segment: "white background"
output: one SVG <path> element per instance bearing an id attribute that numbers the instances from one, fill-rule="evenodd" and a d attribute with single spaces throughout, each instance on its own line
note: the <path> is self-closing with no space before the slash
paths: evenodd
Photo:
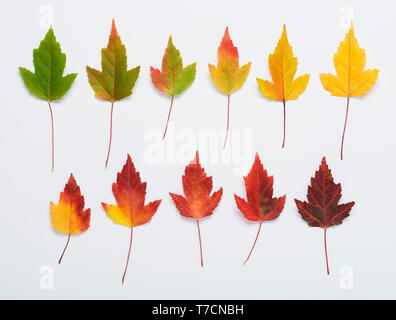
<path id="1" fill-rule="evenodd" d="M 318 298 L 396 298 L 395 176 L 394 125 L 394 80 L 396 69 L 394 49 L 395 6 L 393 1 L 171 1 L 25 1 L 10 1 L 2 6 L 0 21 L 1 36 L 0 119 L 0 298 L 98 298 L 165 299 L 216 298 L 233 299 Z M 249 263 L 242 266 L 257 232 L 258 224 L 247 222 L 236 208 L 232 193 L 245 196 L 242 175 L 236 174 L 241 165 L 235 157 L 228 161 L 206 161 L 205 170 L 214 178 L 214 189 L 224 188 L 223 198 L 214 214 L 201 222 L 205 268 L 200 268 L 197 232 L 194 222 L 180 216 L 167 192 L 182 193 L 181 177 L 197 146 L 194 141 L 201 129 L 224 130 L 226 119 L 226 97 L 217 90 L 210 78 L 207 63 L 217 64 L 217 49 L 227 24 L 234 43 L 238 48 L 242 64 L 252 61 L 250 74 L 242 89 L 231 96 L 231 128 L 252 135 L 253 139 L 241 147 L 246 175 L 257 150 L 268 172 L 275 177 L 275 196 L 287 194 L 286 206 L 278 220 L 263 224 L 262 233 Z M 50 122 L 48 105 L 28 93 L 18 72 L 19 65 L 33 70 L 32 53 L 46 34 L 46 5 L 52 8 L 55 35 L 67 57 L 66 73 L 77 72 L 78 76 L 69 93 L 60 101 L 54 103 L 56 157 L 55 172 L 50 172 Z M 334 72 L 332 58 L 346 32 L 345 22 L 353 12 L 356 36 L 367 54 L 367 68 L 380 68 L 377 84 L 364 99 L 352 99 L 344 152 L 345 160 L 341 162 L 339 151 L 346 104 L 346 99 L 333 97 L 322 88 L 319 73 Z M 115 104 L 113 146 L 108 170 L 104 166 L 108 142 L 110 104 L 96 99 L 87 81 L 85 65 L 100 69 L 100 49 L 106 46 L 113 16 L 127 51 L 129 68 L 141 65 L 141 72 L 131 97 Z M 100 202 L 115 203 L 110 187 L 125 161 L 127 152 L 131 155 L 144 181 L 148 181 L 147 200 L 164 199 L 151 222 L 135 229 L 132 257 L 125 285 L 120 284 L 129 243 L 129 228 L 112 223 L 101 207 Z M 342 225 L 329 229 L 328 242 L 331 276 L 326 276 L 323 243 L 323 229 L 309 227 L 299 216 L 293 198 L 305 199 L 308 184 L 325 154 L 336 180 L 342 182 L 344 202 L 355 201 L 356 205 Z M 152 133 L 162 134 L 170 100 L 155 89 L 150 80 L 149 66 L 159 67 L 170 34 L 180 51 L 185 65 L 197 61 L 197 77 L 191 88 L 175 100 L 172 116 L 180 142 L 170 131 L 167 138 L 169 158 L 152 163 L 149 152 L 154 143 L 146 138 Z M 287 132 L 286 149 L 281 151 L 282 127 L 282 104 L 266 100 L 257 89 L 256 77 L 269 78 L 268 55 L 273 52 L 284 23 L 298 63 L 297 75 L 312 74 L 307 89 L 300 98 L 287 104 Z M 86 200 L 86 207 L 92 208 L 91 227 L 83 234 L 72 238 L 61 266 L 57 262 L 68 236 L 56 233 L 50 224 L 49 201 L 57 202 L 71 171 L 75 175 Z M 53 269 L 53 289 L 40 288 L 40 270 L 44 265 Z M 346 267 L 353 275 L 353 289 L 344 290 L 342 269 Z M 217 149 L 199 148 L 203 159 L 208 154 L 222 155 L 221 138 Z M 231 138 L 228 150 L 241 145 Z"/>

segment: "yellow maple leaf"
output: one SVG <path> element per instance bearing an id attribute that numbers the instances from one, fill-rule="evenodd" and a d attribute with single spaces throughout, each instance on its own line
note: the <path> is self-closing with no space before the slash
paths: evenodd
<path id="1" fill-rule="evenodd" d="M 297 68 L 297 58 L 293 56 L 292 48 L 289 43 L 287 37 L 286 28 L 284 24 L 282 35 L 273 54 L 269 55 L 269 66 L 271 75 L 273 82 L 257 78 L 259 89 L 266 97 L 272 100 L 283 101 L 284 117 L 284 135 L 282 147 L 283 148 L 285 144 L 285 133 L 286 101 L 296 99 L 305 91 L 310 75 L 304 75 L 294 79 Z"/>
<path id="2" fill-rule="evenodd" d="M 345 38 L 340 44 L 337 52 L 334 56 L 334 64 L 337 75 L 329 74 L 321 74 L 320 79 L 324 88 L 332 94 L 332 96 L 345 97 L 347 98 L 347 107 L 341 146 L 341 161 L 343 158 L 343 147 L 348 115 L 350 97 L 363 96 L 375 83 L 377 79 L 379 71 L 378 69 L 364 70 L 366 59 L 366 55 L 364 49 L 360 48 L 354 33 L 353 23 L 350 28 Z"/>

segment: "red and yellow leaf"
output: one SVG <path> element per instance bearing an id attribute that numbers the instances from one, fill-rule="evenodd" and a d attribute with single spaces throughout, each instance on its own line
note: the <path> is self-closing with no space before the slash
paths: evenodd
<path id="1" fill-rule="evenodd" d="M 247 201 L 235 194 L 234 197 L 238 208 L 247 220 L 259 222 L 259 228 L 253 245 L 247 258 L 244 262 L 244 265 L 248 261 L 257 241 L 261 228 L 262 222 L 277 219 L 285 206 L 286 195 L 279 198 L 273 198 L 273 176 L 268 176 L 267 172 L 264 168 L 257 152 L 254 163 L 248 175 L 244 178 L 247 197 Z"/>
<path id="2" fill-rule="evenodd" d="M 140 175 L 136 170 L 129 154 L 128 155 L 127 160 L 121 172 L 117 173 L 117 179 L 116 183 L 113 183 L 112 190 L 117 203 L 117 205 L 110 205 L 102 202 L 102 205 L 107 214 L 114 222 L 131 228 L 131 233 L 129 250 L 125 269 L 122 280 L 122 284 L 124 281 L 127 269 L 131 250 L 133 230 L 134 227 L 144 224 L 151 220 L 162 200 L 158 200 L 145 204 L 146 188 L 146 182 L 141 182 Z"/>
<path id="3" fill-rule="evenodd" d="M 208 177 L 199 162 L 199 155 L 197 150 L 195 159 L 185 168 L 185 173 L 182 179 L 183 182 L 184 196 L 171 193 L 169 193 L 173 200 L 176 206 L 182 216 L 195 219 L 197 224 L 200 248 L 201 260 L 201 266 L 203 267 L 202 247 L 199 223 L 199 219 L 212 215 L 214 210 L 218 205 L 221 199 L 223 190 L 222 188 L 210 195 L 213 187 L 212 177 Z"/>
<path id="4" fill-rule="evenodd" d="M 251 65 L 251 61 L 239 68 L 239 56 L 237 47 L 234 46 L 229 34 L 228 28 L 227 26 L 222 41 L 218 49 L 218 63 L 217 67 L 209 63 L 209 70 L 213 81 L 217 88 L 228 96 L 227 117 L 227 128 L 224 146 L 225 147 L 228 135 L 229 125 L 229 117 L 230 95 L 242 87 L 249 73 Z"/>
<path id="5" fill-rule="evenodd" d="M 329 270 L 326 237 L 326 232 L 329 227 L 341 224 L 344 219 L 349 216 L 349 213 L 355 203 L 354 201 L 344 204 L 338 204 L 341 197 L 341 183 L 335 184 L 333 178 L 331 171 L 327 165 L 325 157 L 323 157 L 319 170 L 315 172 L 315 176 L 311 180 L 311 184 L 308 188 L 308 195 L 307 193 L 308 202 L 295 199 L 298 210 L 302 218 L 307 222 L 310 227 L 319 227 L 324 228 L 324 240 L 327 272 L 329 275 Z"/>
<path id="6" fill-rule="evenodd" d="M 60 264 L 70 240 L 71 234 L 76 234 L 84 232 L 89 228 L 91 211 L 90 209 L 84 209 L 85 201 L 84 203 L 84 198 L 81 194 L 80 188 L 77 184 L 72 173 L 65 187 L 62 193 L 61 191 L 58 204 L 50 203 L 50 208 L 51 222 L 53 226 L 57 231 L 68 235 L 68 237 L 66 245 L 59 260 Z"/>

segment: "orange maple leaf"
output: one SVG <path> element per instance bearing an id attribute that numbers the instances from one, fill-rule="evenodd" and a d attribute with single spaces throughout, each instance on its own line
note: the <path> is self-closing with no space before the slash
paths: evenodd
<path id="1" fill-rule="evenodd" d="M 197 150 L 195 159 L 185 168 L 185 174 L 182 178 L 185 197 L 173 193 L 169 193 L 173 200 L 177 208 L 182 216 L 195 219 L 197 224 L 200 248 L 201 262 L 202 268 L 203 266 L 202 246 L 199 223 L 199 219 L 206 217 L 212 214 L 214 209 L 218 206 L 222 196 L 223 189 L 221 188 L 210 196 L 213 186 L 212 177 L 208 177 L 199 162 L 199 155 Z"/>
<path id="2" fill-rule="evenodd" d="M 71 234 L 75 234 L 85 232 L 89 227 L 91 210 L 89 209 L 84 210 L 84 204 L 85 206 L 84 198 L 81 194 L 80 188 L 75 181 L 73 174 L 72 173 L 64 189 L 60 194 L 59 203 L 56 205 L 50 201 L 50 207 L 51 223 L 56 230 L 62 233 L 68 234 L 67 242 L 65 247 L 58 262 L 60 264 L 67 248 L 69 243 Z"/>
<path id="3" fill-rule="evenodd" d="M 223 148 L 225 148 L 227 140 L 229 128 L 230 95 L 242 87 L 249 73 L 251 65 L 251 62 L 239 67 L 239 56 L 237 47 L 234 46 L 229 34 L 228 28 L 227 26 L 222 41 L 218 49 L 218 65 L 216 68 L 213 64 L 208 64 L 211 77 L 217 88 L 228 96 L 227 117 L 227 126 L 226 135 Z"/>
<path id="4" fill-rule="evenodd" d="M 107 214 L 114 222 L 131 228 L 130 242 L 127 260 L 125 270 L 122 279 L 122 283 L 124 283 L 125 277 L 127 271 L 132 244 L 133 228 L 146 223 L 151 220 L 162 200 L 157 200 L 145 205 L 146 188 L 147 184 L 146 182 L 141 182 L 140 175 L 136 170 L 129 154 L 128 154 L 126 163 L 121 172 L 117 173 L 117 181 L 112 186 L 113 193 L 117 203 L 117 205 L 110 205 L 102 202 L 102 205 Z"/>

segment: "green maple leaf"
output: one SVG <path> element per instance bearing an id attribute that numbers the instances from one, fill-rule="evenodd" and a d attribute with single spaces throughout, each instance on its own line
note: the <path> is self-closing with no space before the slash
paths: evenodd
<path id="1" fill-rule="evenodd" d="M 132 94 L 132 90 L 138 77 L 140 69 L 140 66 L 139 66 L 127 71 L 127 62 L 126 49 L 122 42 L 115 26 L 114 18 L 113 18 L 111 33 L 109 39 L 107 48 L 102 48 L 102 71 L 91 68 L 87 66 L 86 69 L 89 83 L 94 91 L 97 98 L 111 102 L 110 133 L 109 146 L 105 165 L 107 168 L 110 153 L 112 137 L 112 123 L 114 102 L 126 98 Z"/>
<path id="2" fill-rule="evenodd" d="M 34 73 L 27 69 L 20 67 L 20 73 L 25 84 L 28 89 L 32 94 L 41 99 L 47 101 L 51 101 L 58 100 L 63 97 L 70 88 L 78 74 L 74 73 L 63 76 L 66 62 L 66 55 L 62 53 L 60 45 L 56 40 L 52 27 L 50 27 L 44 39 L 40 43 L 39 48 L 33 50 L 33 62 L 35 70 Z"/>
<path id="3" fill-rule="evenodd" d="M 127 59 L 125 46 L 122 43 L 119 35 L 116 29 L 114 19 L 113 19 L 111 32 L 107 48 L 102 48 L 102 71 L 91 68 L 87 66 L 86 69 L 89 82 L 97 97 L 100 99 L 111 102 L 118 101 L 131 95 L 134 86 L 139 74 L 140 66 L 139 66 L 127 71 Z"/>
<path id="4" fill-rule="evenodd" d="M 179 94 L 191 86 L 191 85 L 195 79 L 196 71 L 196 62 L 184 68 L 183 67 L 182 59 L 179 50 L 173 45 L 172 38 L 170 35 L 162 62 L 162 70 L 156 69 L 150 66 L 151 78 L 153 83 L 158 90 L 171 96 L 172 98 L 166 126 L 163 138 L 165 138 L 174 98 L 174 96 Z"/>
<path id="5" fill-rule="evenodd" d="M 52 27 L 50 27 L 45 37 L 40 43 L 39 48 L 33 50 L 33 62 L 35 70 L 34 73 L 27 69 L 22 67 L 19 68 L 20 73 L 27 88 L 31 93 L 40 99 L 47 101 L 50 110 L 52 133 L 52 172 L 54 169 L 54 128 L 52 107 L 50 102 L 52 101 L 61 99 L 67 92 L 73 83 L 77 75 L 78 74 L 74 73 L 63 76 L 66 63 L 66 55 L 62 53 L 60 45 L 56 40 Z"/>

